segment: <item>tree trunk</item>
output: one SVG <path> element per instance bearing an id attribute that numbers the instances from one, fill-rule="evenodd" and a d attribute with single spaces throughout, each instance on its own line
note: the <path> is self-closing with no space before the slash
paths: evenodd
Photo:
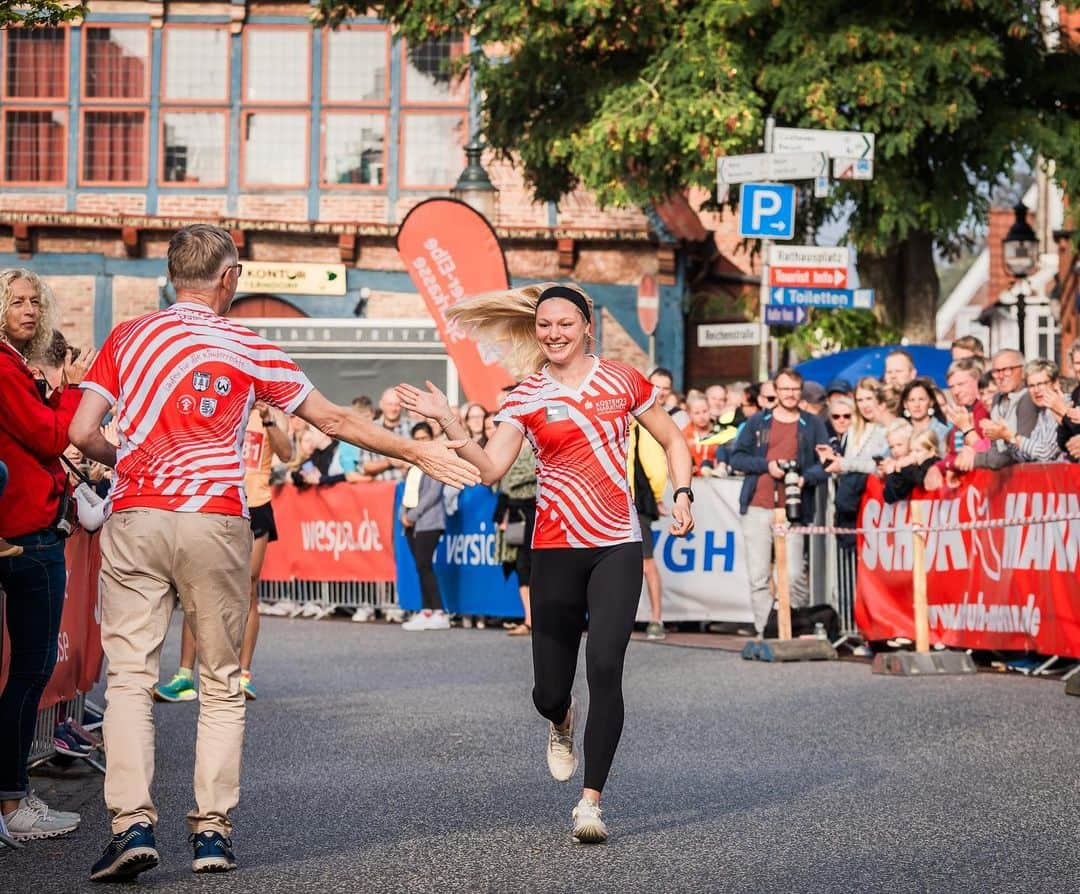
<path id="1" fill-rule="evenodd" d="M 915 232 L 907 240 L 893 245 L 884 256 L 859 253 L 858 264 L 861 283 L 875 289 L 879 318 L 900 329 L 910 343 L 936 345 L 936 313 L 940 288 L 933 256 L 933 237 L 927 232 Z"/>

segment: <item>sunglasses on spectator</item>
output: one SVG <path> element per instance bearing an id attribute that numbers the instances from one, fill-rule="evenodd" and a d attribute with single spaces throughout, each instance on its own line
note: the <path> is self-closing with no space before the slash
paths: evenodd
<path id="1" fill-rule="evenodd" d="M 760 394 L 757 399 L 760 401 L 772 402 L 776 400 L 776 395 L 770 395 Z"/>
<path id="2" fill-rule="evenodd" d="M 830 418 L 834 420 L 845 419 L 853 419 L 853 414 L 849 413 L 845 414 L 832 413 Z"/>

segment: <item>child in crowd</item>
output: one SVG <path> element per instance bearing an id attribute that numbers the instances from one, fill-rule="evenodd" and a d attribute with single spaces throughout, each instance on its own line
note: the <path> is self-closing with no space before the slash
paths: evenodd
<path id="1" fill-rule="evenodd" d="M 934 431 L 928 430 L 915 434 L 911 433 L 911 424 L 903 423 L 908 428 L 906 443 L 904 437 L 905 433 L 899 421 L 888 428 L 887 436 L 892 456 L 882 462 L 880 467 L 884 475 L 884 498 L 887 503 L 894 503 L 907 498 L 917 486 L 930 491 L 938 489 L 943 483 L 942 472 L 934 466 L 940 458 L 940 440 Z"/>

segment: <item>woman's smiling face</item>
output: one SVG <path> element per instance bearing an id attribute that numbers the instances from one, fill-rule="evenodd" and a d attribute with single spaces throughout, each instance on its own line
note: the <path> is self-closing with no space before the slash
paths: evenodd
<path id="1" fill-rule="evenodd" d="M 537 339 L 548 360 L 553 364 L 562 365 L 585 353 L 585 342 L 588 336 L 589 328 L 579 308 L 572 302 L 563 298 L 549 298 L 539 304 L 536 314 L 535 329 Z"/>

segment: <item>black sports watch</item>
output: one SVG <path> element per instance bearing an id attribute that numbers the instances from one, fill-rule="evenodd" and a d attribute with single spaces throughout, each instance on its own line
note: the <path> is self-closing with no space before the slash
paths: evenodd
<path id="1" fill-rule="evenodd" d="M 693 504 L 694 496 L 690 486 L 684 486 L 676 489 L 673 494 L 673 499 L 677 499 L 680 493 L 685 493 L 688 497 L 689 501 Z"/>

